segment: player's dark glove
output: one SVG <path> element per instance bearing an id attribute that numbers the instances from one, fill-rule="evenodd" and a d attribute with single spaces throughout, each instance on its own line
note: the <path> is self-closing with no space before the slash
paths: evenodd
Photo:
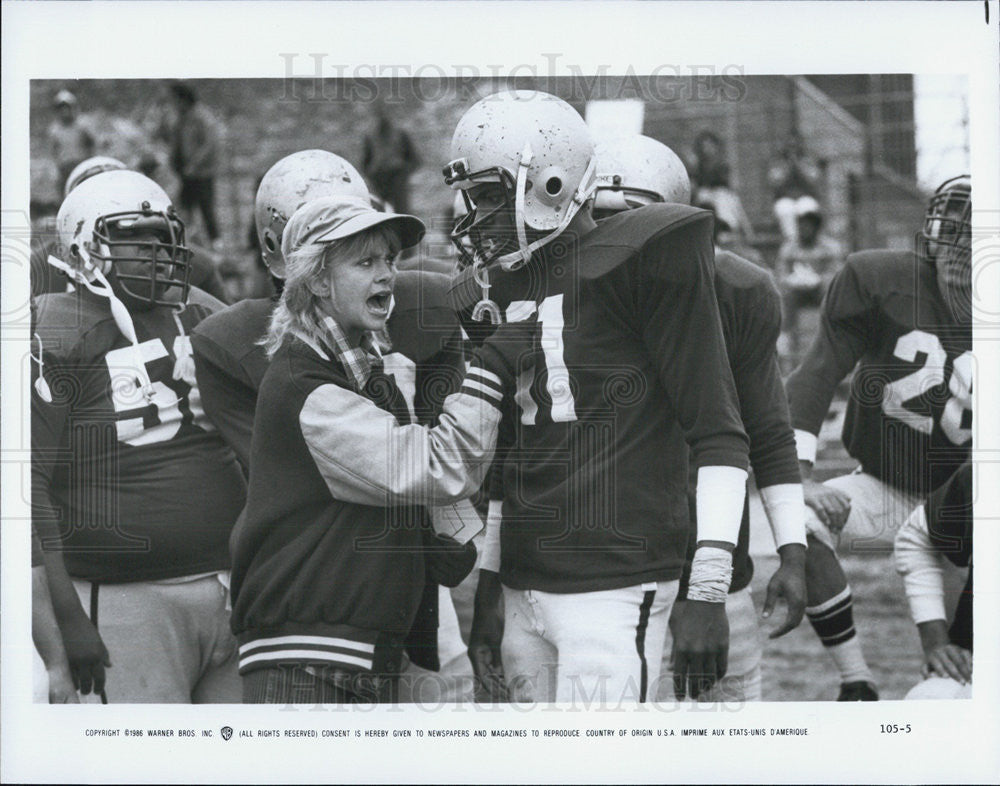
<path id="1" fill-rule="evenodd" d="M 428 575 L 435 583 L 451 588 L 457 587 L 467 577 L 474 567 L 477 556 L 477 551 L 473 542 L 469 541 L 463 545 L 446 535 L 434 535 L 429 541 L 429 550 L 425 553 Z"/>
<path id="2" fill-rule="evenodd" d="M 504 628 L 504 618 L 501 606 L 502 598 L 502 588 L 497 573 L 480 569 L 468 652 L 475 678 L 475 700 L 481 702 L 505 702 L 510 699 L 505 680 L 501 654 L 501 645 Z"/>
<path id="3" fill-rule="evenodd" d="M 74 684 L 84 696 L 92 692 L 99 694 L 105 690 L 105 668 L 112 666 L 109 654 L 99 634 L 89 619 L 82 612 L 60 620 L 59 623 Z"/>
<path id="4" fill-rule="evenodd" d="M 725 676 L 728 667 L 729 627 L 723 602 L 716 603 L 696 600 L 687 600 L 676 618 L 674 625 L 674 691 L 676 699 L 681 700 L 688 696 L 696 698 L 704 693 Z"/>

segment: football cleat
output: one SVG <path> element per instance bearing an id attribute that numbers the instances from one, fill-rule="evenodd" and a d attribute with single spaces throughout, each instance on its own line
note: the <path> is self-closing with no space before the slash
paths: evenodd
<path id="1" fill-rule="evenodd" d="M 838 702 L 857 701 L 879 701 L 879 696 L 873 685 L 865 681 L 855 681 L 842 684 L 839 695 L 837 699 Z"/>

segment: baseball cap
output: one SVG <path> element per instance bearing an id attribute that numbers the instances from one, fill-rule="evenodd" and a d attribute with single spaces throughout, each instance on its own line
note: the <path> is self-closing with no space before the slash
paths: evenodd
<path id="1" fill-rule="evenodd" d="M 822 211 L 820 206 L 816 199 L 807 195 L 803 195 L 796 200 L 795 205 L 795 213 L 798 218 L 806 215 L 821 215 Z"/>
<path id="2" fill-rule="evenodd" d="M 284 229 L 282 240 L 282 254 L 286 256 L 305 245 L 331 242 L 343 239 L 380 225 L 389 225 L 396 231 L 403 249 L 417 245 L 427 229 L 420 219 L 410 215 L 385 213 L 374 210 L 366 201 L 356 197 L 340 196 L 328 196 L 307 202 L 295 211 Z"/>
<path id="3" fill-rule="evenodd" d="M 53 105 L 57 106 L 65 104 L 68 105 L 76 105 L 77 100 L 74 94 L 68 90 L 62 89 L 55 96 L 53 100 Z"/>

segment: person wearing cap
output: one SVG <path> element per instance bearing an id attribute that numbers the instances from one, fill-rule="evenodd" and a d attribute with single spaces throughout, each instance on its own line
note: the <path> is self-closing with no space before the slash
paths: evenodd
<path id="1" fill-rule="evenodd" d="M 71 172 L 83 161 L 94 156 L 96 145 L 95 135 L 79 115 L 78 101 L 74 94 L 65 89 L 58 91 L 53 100 L 53 107 L 56 117 L 50 125 L 48 131 L 51 153 L 59 172 L 59 186 L 64 189 Z"/>
<path id="2" fill-rule="evenodd" d="M 799 355 L 801 330 L 800 323 L 802 312 L 807 309 L 817 310 L 824 292 L 843 260 L 843 252 L 837 241 L 822 233 L 823 217 L 819 203 L 812 196 L 804 195 L 795 200 L 796 236 L 784 242 L 779 251 L 776 264 L 777 277 L 784 292 L 785 316 L 782 345 L 794 356 Z"/>
<path id="3" fill-rule="evenodd" d="M 245 470 L 249 472 L 251 443 L 258 392 L 270 361 L 259 339 L 264 336 L 284 285 L 286 264 L 280 248 L 286 222 L 302 203 L 321 197 L 348 196 L 371 199 L 363 178 L 350 162 L 326 150 L 300 150 L 276 161 L 255 183 L 253 234 L 262 268 L 268 272 L 277 295 L 243 300 L 202 321 L 191 335 L 202 405 L 207 415 L 236 454 Z M 383 358 L 385 369 L 401 388 L 412 415 L 420 422 L 432 422 L 446 396 L 460 387 L 465 367 L 461 344 L 461 327 L 446 298 L 451 281 L 445 275 L 425 270 L 400 270 L 395 279 L 392 311 L 385 325 L 393 347 Z M 422 688 L 422 696 L 440 686 L 455 695 L 461 690 L 467 661 L 457 625 L 450 625 L 456 615 L 449 610 L 453 600 L 435 584 L 429 587 L 406 648 L 411 665 L 404 673 L 400 699 L 405 698 L 407 685 L 413 682 Z M 447 655 L 460 650 L 461 675 Z"/>
<path id="4" fill-rule="evenodd" d="M 360 197 L 323 197 L 302 205 L 285 225 L 281 245 L 286 266 L 284 288 L 263 343 L 270 361 L 259 390 L 251 451 L 248 504 L 233 533 L 233 630 L 239 640 L 245 703 L 350 703 L 395 700 L 404 641 L 418 609 L 424 585 L 425 559 L 440 551 L 438 581 L 456 585 L 472 568 L 476 550 L 439 537 L 429 553 L 425 506 L 441 506 L 467 498 L 480 486 L 492 456 L 506 381 L 512 379 L 511 365 L 495 346 L 485 347 L 474 360 L 459 392 L 447 397 L 435 428 L 415 424 L 395 378 L 381 369 L 397 272 L 394 260 L 400 249 L 417 245 L 426 228 L 416 217 L 379 213 Z"/>

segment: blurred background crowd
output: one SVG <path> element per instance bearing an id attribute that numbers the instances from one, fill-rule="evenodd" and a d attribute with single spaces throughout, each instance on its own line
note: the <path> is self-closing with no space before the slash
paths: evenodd
<path id="1" fill-rule="evenodd" d="M 784 294 L 785 327 L 780 348 L 789 369 L 809 341 L 822 292 L 846 254 L 862 248 L 911 248 L 939 164 L 949 170 L 967 168 L 968 150 L 961 85 L 937 86 L 929 99 L 951 99 L 953 115 L 935 122 L 951 146 L 935 145 L 920 121 L 920 103 L 929 97 L 913 75 L 746 76 L 734 95 L 731 84 L 678 77 L 514 80 L 514 86 L 556 93 L 578 108 L 599 135 L 643 133 L 667 144 L 685 160 L 693 183 L 693 203 L 716 213 L 716 243 L 773 271 Z M 48 237 L 69 175 L 77 164 L 93 155 L 110 156 L 160 182 L 180 208 L 201 267 L 201 286 L 227 302 L 267 295 L 270 286 L 253 231 L 253 199 L 261 176 L 278 158 L 300 149 L 320 148 L 342 155 L 362 170 L 370 189 L 391 209 L 418 215 L 431 227 L 422 249 L 408 262 L 448 270 L 454 261 L 447 235 L 453 216 L 453 197 L 439 176 L 456 120 L 475 98 L 498 89 L 495 81 L 484 79 L 471 96 L 468 83 L 369 83 L 363 91 L 341 82 L 334 92 L 312 80 L 206 80 L 184 82 L 144 80 L 35 81 L 31 98 L 31 220 L 35 239 Z M 32 276 L 35 291 L 63 285 L 47 272 Z"/>

